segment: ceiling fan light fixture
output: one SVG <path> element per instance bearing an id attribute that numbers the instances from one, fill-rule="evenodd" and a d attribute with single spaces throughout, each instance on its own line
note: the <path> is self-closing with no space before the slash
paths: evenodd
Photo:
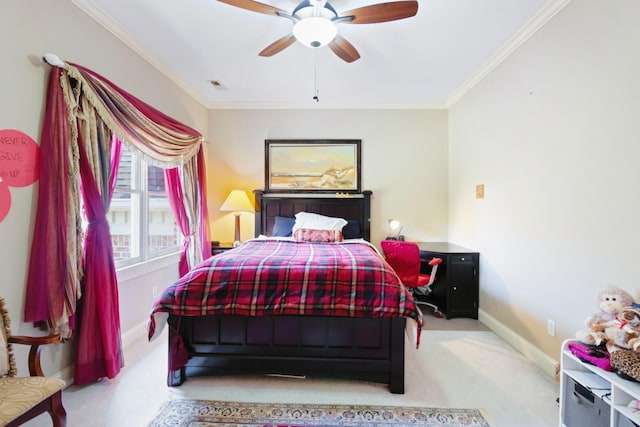
<path id="1" fill-rule="evenodd" d="M 301 20 L 296 23 L 293 28 L 293 33 L 296 39 L 305 46 L 313 48 L 317 48 L 325 46 L 333 40 L 337 34 L 337 28 L 334 22 L 326 18 L 320 17 L 309 17 Z"/>

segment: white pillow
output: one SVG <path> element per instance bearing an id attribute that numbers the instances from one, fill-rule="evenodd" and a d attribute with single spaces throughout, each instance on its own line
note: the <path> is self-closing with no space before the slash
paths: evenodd
<path id="1" fill-rule="evenodd" d="M 296 219 L 292 231 L 293 233 L 298 229 L 331 230 L 336 230 L 341 231 L 343 227 L 347 224 L 346 220 L 342 218 L 330 217 L 313 213 L 304 212 L 300 212 L 295 215 Z"/>

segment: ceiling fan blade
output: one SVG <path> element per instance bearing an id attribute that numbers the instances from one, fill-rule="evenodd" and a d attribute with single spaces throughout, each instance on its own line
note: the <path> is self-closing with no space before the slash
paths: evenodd
<path id="1" fill-rule="evenodd" d="M 346 62 L 349 63 L 353 62 L 360 58 L 360 56 L 358 52 L 352 44 L 345 39 L 337 34 L 333 41 L 328 44 L 329 48 L 339 57 Z"/>
<path id="2" fill-rule="evenodd" d="M 260 13 L 279 16 L 283 15 L 286 16 L 290 14 L 283 10 L 273 6 L 262 3 L 252 0 L 217 0 L 220 2 L 233 6 L 255 12 Z"/>
<path id="3" fill-rule="evenodd" d="M 407 0 L 405 1 L 400 1 L 383 3 L 366 6 L 354 9 L 341 13 L 338 19 L 342 22 L 348 24 L 359 24 L 378 23 L 392 21 L 411 17 L 416 15 L 418 8 L 418 0 Z M 351 17 L 354 19 L 348 20 L 340 20 L 345 17 Z"/>
<path id="4" fill-rule="evenodd" d="M 295 37 L 291 34 L 278 39 L 274 42 L 268 46 L 259 53 L 259 56 L 268 57 L 272 56 L 280 52 L 291 45 L 296 41 Z"/>

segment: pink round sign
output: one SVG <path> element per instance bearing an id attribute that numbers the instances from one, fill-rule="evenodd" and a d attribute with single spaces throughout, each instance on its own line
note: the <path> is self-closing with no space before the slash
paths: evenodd
<path id="1" fill-rule="evenodd" d="M 11 196 L 8 187 L 24 187 L 33 184 L 39 177 L 40 148 L 34 140 L 24 133 L 16 130 L 8 129 L 0 130 L 0 222 L 4 219 L 10 210 L 11 202 Z"/>
<path id="2" fill-rule="evenodd" d="M 10 209 L 11 201 L 11 197 L 9 189 L 3 182 L 0 182 L 0 222 L 4 220 Z"/>
<path id="3" fill-rule="evenodd" d="M 39 171 L 40 149 L 36 142 L 30 137 L 22 132 L 15 130 L 0 130 L 0 178 L 6 184 L 13 187 L 22 187 L 27 186 L 35 182 L 39 176 Z"/>

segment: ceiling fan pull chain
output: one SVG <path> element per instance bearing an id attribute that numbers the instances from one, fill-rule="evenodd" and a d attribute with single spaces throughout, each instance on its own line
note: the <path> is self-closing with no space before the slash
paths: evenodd
<path id="1" fill-rule="evenodd" d="M 316 49 L 314 52 L 314 90 L 315 96 L 314 94 L 313 99 L 317 102 L 319 102 L 319 96 L 318 85 L 317 68 L 318 56 L 318 52 Z"/>

